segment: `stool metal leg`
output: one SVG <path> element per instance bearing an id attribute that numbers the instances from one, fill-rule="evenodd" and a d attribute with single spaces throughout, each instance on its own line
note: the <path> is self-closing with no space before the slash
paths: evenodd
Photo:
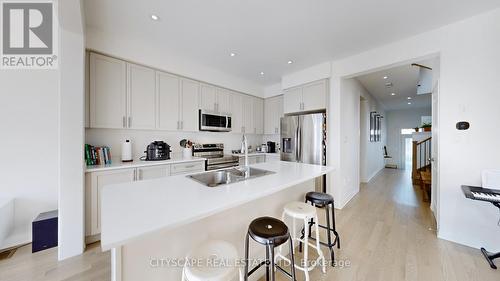
<path id="1" fill-rule="evenodd" d="M 293 281 L 296 281 L 295 268 L 295 261 L 294 256 L 295 255 L 291 254 L 291 259 L 290 257 L 291 265 L 290 263 L 291 268 L 291 272 L 292 278 Z M 290 253 L 293 253 L 293 241 L 290 235 L 289 234 L 289 239 Z"/>
<path id="2" fill-rule="evenodd" d="M 327 234 L 328 246 L 330 251 L 331 257 L 331 265 L 334 266 L 334 253 L 331 240 L 331 233 L 330 228 L 331 230 L 330 223 L 330 209 L 329 211 L 330 206 L 329 203 L 328 205 L 325 205 L 326 218 L 327 222 Z"/>
<path id="3" fill-rule="evenodd" d="M 320 247 L 320 243 L 319 228 L 319 224 L 317 214 L 314 218 L 314 219 L 316 222 L 315 226 L 316 238 L 316 242 L 317 252 L 320 257 L 321 265 L 323 274 L 324 273 L 326 273 L 326 270 L 325 259 Z"/>
<path id="4" fill-rule="evenodd" d="M 249 258 L 249 233 L 247 232 L 245 243 L 245 266 L 244 277 L 244 281 L 248 281 L 248 276 Z"/>
<path id="5" fill-rule="evenodd" d="M 271 243 L 268 247 L 269 251 L 268 255 L 269 255 L 270 268 L 272 269 L 270 270 L 271 276 L 271 281 L 275 281 L 275 272 L 274 267 L 275 269 L 275 264 L 274 257 L 275 259 L 274 250 L 274 245 L 272 244 Z"/>
<path id="6" fill-rule="evenodd" d="M 334 207 L 332 202 L 331 211 L 332 221 L 332 225 L 333 231 L 335 235 L 335 241 L 333 241 L 337 243 L 337 248 L 340 249 L 340 237 L 337 231 L 336 230 L 335 216 L 334 211 Z"/>
<path id="7" fill-rule="evenodd" d="M 304 241 L 303 240 L 304 246 L 304 254 L 303 261 L 306 263 L 299 266 L 302 266 L 304 268 L 305 280 L 305 281 L 309 281 L 309 273 L 308 269 L 309 265 L 307 264 L 308 260 L 308 253 L 309 245 L 308 240 L 310 236 L 311 227 L 309 223 L 309 220 L 306 216 L 304 219 L 304 226 L 306 230 Z M 308 223 L 309 225 L 309 227 L 305 227 L 307 226 Z"/>
<path id="8" fill-rule="evenodd" d="M 266 268 L 266 281 L 269 281 L 270 272 L 270 256 L 269 245 L 267 245 L 266 248 L 266 264 L 265 262 Z M 271 268 L 271 272 L 272 270 L 274 273 L 274 268 Z"/>

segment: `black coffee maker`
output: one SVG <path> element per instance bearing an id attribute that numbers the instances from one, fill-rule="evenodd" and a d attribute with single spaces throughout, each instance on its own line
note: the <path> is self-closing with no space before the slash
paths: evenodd
<path id="1" fill-rule="evenodd" d="M 268 141 L 267 144 L 267 149 L 268 151 L 266 152 L 270 153 L 274 153 L 278 152 L 276 150 L 276 142 Z"/>
<path id="2" fill-rule="evenodd" d="M 145 159 L 147 161 L 153 161 L 166 160 L 170 159 L 170 151 L 171 153 L 170 147 L 168 144 L 162 141 L 155 141 L 153 142 L 147 146 Z"/>

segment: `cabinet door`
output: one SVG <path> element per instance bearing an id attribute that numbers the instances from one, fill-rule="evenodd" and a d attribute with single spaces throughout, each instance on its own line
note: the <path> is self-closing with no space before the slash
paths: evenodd
<path id="1" fill-rule="evenodd" d="M 206 84 L 201 83 L 203 84 L 200 84 L 200 109 L 207 110 L 205 111 L 215 112 L 216 110 L 216 105 L 217 101 L 216 94 L 216 88 L 213 86 Z"/>
<path id="2" fill-rule="evenodd" d="M 256 158 L 256 162 L 259 163 L 264 163 L 266 161 L 265 158 L 267 156 L 263 155 L 258 155 Z"/>
<path id="3" fill-rule="evenodd" d="M 231 104 L 232 114 L 231 112 L 232 118 L 232 132 L 237 133 L 243 133 L 244 131 L 244 122 L 243 101 L 243 95 L 236 93 L 231 93 Z"/>
<path id="4" fill-rule="evenodd" d="M 277 97 L 276 98 L 276 103 L 274 104 L 275 108 L 276 115 L 275 116 L 274 123 L 273 123 L 275 128 L 274 130 L 274 134 L 280 134 L 280 130 L 281 118 L 284 117 L 284 107 L 283 100 L 284 102 L 284 97 L 285 96 L 281 95 Z"/>
<path id="5" fill-rule="evenodd" d="M 137 180 L 144 180 L 160 178 L 169 176 L 170 174 L 170 165 L 158 165 L 160 166 L 155 166 L 143 167 L 137 168 Z"/>
<path id="6" fill-rule="evenodd" d="M 92 173 L 91 180 L 91 231 L 91 235 L 95 235 L 101 232 L 101 215 L 100 193 L 102 188 L 107 185 L 112 184 L 125 183 L 129 182 L 133 182 L 135 178 L 135 169 L 119 169 L 121 170 L 105 171 Z"/>
<path id="7" fill-rule="evenodd" d="M 126 111 L 127 107 L 126 100 L 126 63 L 123 61 L 93 53 L 90 53 L 90 71 L 89 75 L 90 81 L 90 126 L 94 128 L 126 128 Z"/>
<path id="8" fill-rule="evenodd" d="M 275 112 L 275 107 L 276 99 L 274 98 L 266 98 L 264 102 L 264 134 L 274 134 L 275 132 L 275 126 L 274 122 L 276 113 Z"/>
<path id="9" fill-rule="evenodd" d="M 157 123 L 157 128 L 164 130 L 176 130 L 180 129 L 180 109 L 180 81 L 179 77 L 168 74 L 167 73 L 157 72 L 157 110 L 158 114 Z"/>
<path id="10" fill-rule="evenodd" d="M 217 88 L 217 98 L 216 109 L 218 113 L 226 114 L 230 114 L 232 113 L 230 99 L 230 95 L 229 91 L 221 88 Z"/>
<path id="11" fill-rule="evenodd" d="M 245 95 L 242 95 L 243 116 L 243 133 L 249 134 L 254 133 L 253 116 L 254 115 L 253 110 L 254 105 L 253 104 L 253 98 L 249 96 Z"/>
<path id="12" fill-rule="evenodd" d="M 322 109 L 326 108 L 327 80 L 321 80 L 319 81 L 308 84 L 303 87 L 303 108 L 302 110 L 306 111 Z"/>
<path id="13" fill-rule="evenodd" d="M 200 84 L 195 81 L 187 79 L 181 79 L 181 122 L 180 126 L 182 130 L 187 131 L 198 131 L 199 127 L 199 94 Z"/>
<path id="14" fill-rule="evenodd" d="M 284 113 L 289 113 L 298 112 L 302 110 L 302 87 L 298 87 L 294 88 L 285 90 L 284 95 Z"/>
<path id="15" fill-rule="evenodd" d="M 253 117 L 254 123 L 254 129 L 253 133 L 258 134 L 263 134 L 263 127 L 264 107 L 263 100 L 260 98 L 253 98 L 254 109 L 253 114 L 254 112 L 254 119 Z"/>
<path id="16" fill-rule="evenodd" d="M 172 176 L 177 175 L 194 173 L 203 172 L 205 169 L 205 165 L 204 161 L 199 161 L 195 162 L 184 163 L 172 164 L 171 167 L 171 174 Z"/>
<path id="17" fill-rule="evenodd" d="M 135 129 L 154 129 L 156 126 L 156 82 L 155 70 L 137 65 L 131 64 L 127 64 L 128 76 L 128 107 L 128 127 Z"/>
<path id="18" fill-rule="evenodd" d="M 275 153 L 275 155 L 273 154 L 266 154 L 265 157 L 265 162 L 276 162 L 280 161 L 280 157 L 279 153 Z"/>

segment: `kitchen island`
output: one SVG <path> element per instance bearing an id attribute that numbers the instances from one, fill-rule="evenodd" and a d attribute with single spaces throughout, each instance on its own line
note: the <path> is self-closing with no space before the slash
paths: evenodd
<path id="1" fill-rule="evenodd" d="M 174 266 L 174 260 L 184 258 L 191 248 L 209 239 L 222 239 L 234 244 L 242 257 L 245 233 L 250 222 L 255 218 L 261 216 L 281 217 L 282 207 L 288 202 L 297 200 L 302 201 L 306 192 L 314 190 L 314 179 L 332 171 L 331 167 L 279 161 L 252 165 L 253 167 L 274 172 L 273 174 L 217 187 L 207 187 L 183 175 L 131 183 L 110 185 L 103 188 L 101 195 L 101 216 L 102 222 L 101 245 L 103 250 L 112 250 L 113 280 L 180 280 L 181 268 Z M 263 248 L 252 244 L 251 256 L 260 257 L 264 254 Z"/>

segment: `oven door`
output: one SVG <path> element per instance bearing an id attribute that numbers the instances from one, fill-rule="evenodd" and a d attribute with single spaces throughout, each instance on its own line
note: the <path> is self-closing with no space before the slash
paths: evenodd
<path id="1" fill-rule="evenodd" d="M 231 131 L 231 127 L 232 119 L 230 115 L 221 115 L 208 112 L 201 110 L 199 112 L 199 131 L 218 131 L 227 132 Z"/>

